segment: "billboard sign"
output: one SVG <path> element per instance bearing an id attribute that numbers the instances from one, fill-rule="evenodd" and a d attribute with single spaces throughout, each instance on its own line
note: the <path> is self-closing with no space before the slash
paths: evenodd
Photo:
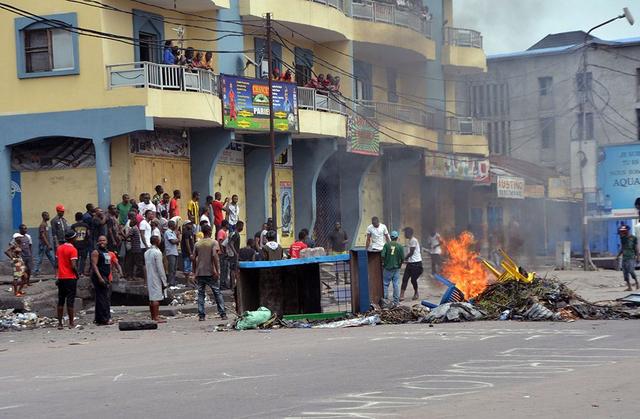
<path id="1" fill-rule="evenodd" d="M 505 176 L 499 175 L 496 182 L 497 188 L 497 194 L 498 198 L 517 199 L 525 199 L 525 181 L 523 178 L 510 176 Z"/>
<path id="2" fill-rule="evenodd" d="M 269 94 L 268 81 L 264 79 L 256 79 L 232 76 L 222 74 L 221 79 L 222 90 L 223 128 L 250 131 L 269 132 Z M 272 85 L 274 118 L 274 128 L 276 132 L 298 132 L 298 114 L 296 85 L 292 83 L 273 81 Z"/>
<path id="3" fill-rule="evenodd" d="M 634 205 L 635 201 L 640 195 L 640 144 L 631 144 L 627 145 L 601 147 L 598 154 L 598 181 L 597 202 L 601 212 L 615 216 L 636 216 L 638 212 Z"/>
<path id="4" fill-rule="evenodd" d="M 376 156 L 380 156 L 380 147 L 379 130 L 375 121 L 370 119 L 359 116 L 349 116 L 347 120 L 347 151 L 353 153 L 365 155 Z"/>
<path id="5" fill-rule="evenodd" d="M 425 176 L 461 180 L 476 181 L 474 182 L 485 183 L 490 181 L 489 171 L 490 163 L 488 159 L 483 157 L 477 157 L 443 153 L 430 151 L 425 151 L 424 156 Z"/>

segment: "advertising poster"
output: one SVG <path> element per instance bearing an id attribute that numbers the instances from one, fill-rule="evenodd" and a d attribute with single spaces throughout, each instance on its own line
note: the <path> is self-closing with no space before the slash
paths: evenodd
<path id="1" fill-rule="evenodd" d="M 461 180 L 468 180 L 480 183 L 486 183 L 490 182 L 489 170 L 490 166 L 489 160 L 485 158 L 430 152 L 432 151 L 425 151 L 424 156 L 425 176 Z"/>
<path id="2" fill-rule="evenodd" d="M 502 176 L 498 175 L 496 183 L 497 189 L 497 194 L 498 198 L 517 199 L 525 199 L 525 179 L 518 177 L 506 176 Z"/>
<path id="3" fill-rule="evenodd" d="M 379 131 L 374 121 L 358 116 L 349 116 L 347 122 L 347 152 L 366 155 L 376 156 L 380 156 L 380 148 Z"/>
<path id="4" fill-rule="evenodd" d="M 219 163 L 233 165 L 237 165 L 241 166 L 244 165 L 244 156 L 243 145 L 234 141 L 224 150 L 223 151 L 221 157 L 220 155 Z"/>
<path id="5" fill-rule="evenodd" d="M 638 212 L 635 208 L 635 201 L 640 195 L 640 144 L 602 147 L 599 152 L 597 172 L 598 188 L 597 198 L 598 206 L 604 214 L 609 214 L 613 216 L 636 216 Z"/>
<path id="6" fill-rule="evenodd" d="M 292 201 L 293 197 L 292 192 L 292 183 L 289 181 L 280 181 L 280 193 L 281 215 L 281 220 L 282 236 L 287 237 L 291 236 L 292 232 Z"/>
<path id="7" fill-rule="evenodd" d="M 22 207 L 21 202 L 22 198 L 21 181 L 21 176 L 19 171 L 11 171 L 11 193 L 12 205 L 13 225 L 13 229 L 17 230 L 22 222 Z"/>
<path id="8" fill-rule="evenodd" d="M 227 129 L 267 132 L 269 131 L 269 96 L 268 81 L 263 79 L 254 79 L 225 75 L 221 75 L 223 102 L 223 126 Z M 274 117 L 274 128 L 276 132 L 298 132 L 298 125 L 297 91 L 294 83 L 279 82 L 273 81 L 272 85 Z"/>
<path id="9" fill-rule="evenodd" d="M 153 131 L 138 131 L 130 135 L 130 152 L 135 154 L 152 156 L 189 158 L 190 154 L 189 139 L 182 136 L 182 130 L 161 129 L 157 129 Z"/>

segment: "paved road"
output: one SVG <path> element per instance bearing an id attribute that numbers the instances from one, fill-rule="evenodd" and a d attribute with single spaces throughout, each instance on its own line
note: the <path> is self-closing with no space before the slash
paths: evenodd
<path id="1" fill-rule="evenodd" d="M 629 321 L 554 323 L 484 322 L 429 327 L 424 325 L 378 326 L 333 330 L 285 330 L 234 332 L 213 332 L 214 320 L 202 324 L 191 319 L 173 319 L 158 331 L 120 332 L 114 327 L 59 331 L 51 329 L 22 332 L 0 333 L 0 417 L 45 417 L 49 418 L 92 417 L 159 417 L 273 418 L 292 417 L 331 418 L 426 417 L 523 418 L 588 418 L 592 417 L 637 418 L 637 368 L 640 356 L 639 322 Z"/>

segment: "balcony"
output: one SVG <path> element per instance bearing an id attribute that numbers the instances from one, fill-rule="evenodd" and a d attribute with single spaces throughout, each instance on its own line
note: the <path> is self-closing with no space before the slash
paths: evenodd
<path id="1" fill-rule="evenodd" d="M 221 102 L 219 98 L 218 76 L 211 71 L 203 69 L 193 69 L 177 65 L 167 65 L 148 62 L 134 62 L 106 66 L 108 95 L 118 96 L 119 100 L 131 104 L 145 105 L 147 116 L 155 118 L 164 123 L 174 123 L 180 119 L 182 126 L 221 126 L 222 118 Z"/>
<path id="2" fill-rule="evenodd" d="M 416 13 L 409 10 L 403 10 L 393 5 L 374 1 L 362 0 L 364 1 L 352 1 L 351 14 L 353 18 L 390 24 L 408 28 L 418 32 L 431 39 L 431 27 L 430 22 Z"/>
<path id="3" fill-rule="evenodd" d="M 481 33 L 477 31 L 468 29 L 450 27 L 446 27 L 444 33 L 443 63 L 445 66 L 445 70 L 465 74 L 481 71 L 486 71 L 486 57 L 482 49 L 483 45 L 483 41 Z"/>
<path id="4" fill-rule="evenodd" d="M 455 153 L 466 153 L 488 155 L 489 150 L 486 138 L 484 135 L 484 125 L 482 121 L 468 117 L 446 117 L 446 127 L 445 144 L 447 147 L 447 151 Z"/>
<path id="5" fill-rule="evenodd" d="M 297 94 L 298 108 L 301 109 L 330 112 L 345 115 L 346 113 L 346 109 L 342 102 L 337 99 L 334 94 L 326 91 L 317 90 L 313 88 L 303 87 L 297 87 Z"/>
<path id="6" fill-rule="evenodd" d="M 400 121 L 428 128 L 433 129 L 434 125 L 434 115 L 431 113 L 416 107 L 387 102 L 382 102 L 368 101 L 360 100 L 358 107 L 358 112 L 365 116 L 383 120 Z"/>

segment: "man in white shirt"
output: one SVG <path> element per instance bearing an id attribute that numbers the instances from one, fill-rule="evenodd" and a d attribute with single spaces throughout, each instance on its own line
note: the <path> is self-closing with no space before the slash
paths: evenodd
<path id="1" fill-rule="evenodd" d="M 387 228 L 384 224 L 380 223 L 379 218 L 374 216 L 372 218 L 371 225 L 368 226 L 367 230 L 367 234 L 366 247 L 369 251 L 374 252 L 381 252 L 385 244 L 390 241 L 389 233 Z"/>
<path id="2" fill-rule="evenodd" d="M 442 245 L 442 239 L 440 235 L 432 228 L 428 241 L 428 247 L 431 259 L 432 270 L 432 274 L 438 273 L 441 265 Z"/>
<path id="3" fill-rule="evenodd" d="M 141 248 L 143 252 L 151 246 L 151 241 L 152 233 L 153 229 L 150 223 L 155 219 L 155 211 L 148 210 L 145 215 L 145 219 L 140 222 L 138 227 L 140 231 L 140 238 Z"/>
<path id="4" fill-rule="evenodd" d="M 156 213 L 157 209 L 155 205 L 151 202 L 150 201 L 150 194 L 146 193 L 141 197 L 143 198 L 142 202 L 139 202 L 138 205 L 139 213 L 144 216 L 146 217 L 146 213 L 149 209 L 155 213 Z"/>
<path id="5" fill-rule="evenodd" d="M 233 194 L 231 198 L 231 201 L 226 204 L 223 209 L 226 213 L 229 224 L 229 231 L 234 232 L 236 228 L 236 225 L 239 219 L 239 214 L 240 210 L 238 202 L 238 195 Z"/>
<path id="6" fill-rule="evenodd" d="M 402 280 L 401 288 L 400 301 L 404 301 L 404 295 L 410 278 L 414 291 L 413 300 L 419 300 L 418 285 L 418 279 L 423 272 L 421 249 L 419 242 L 414 236 L 414 230 L 410 227 L 406 227 L 404 230 L 405 239 L 407 240 L 407 247 L 405 261 L 407 263 Z"/>

